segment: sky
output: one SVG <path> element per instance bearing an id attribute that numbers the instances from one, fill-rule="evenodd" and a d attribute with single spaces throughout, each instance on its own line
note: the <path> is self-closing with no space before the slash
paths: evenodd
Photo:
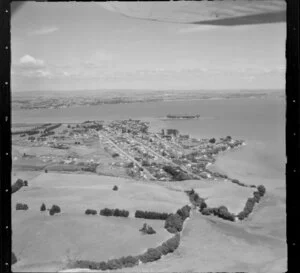
<path id="1" fill-rule="evenodd" d="M 11 72 L 12 92 L 28 91 L 89 90 L 118 89 L 153 90 L 219 90 L 242 89 L 285 89 L 285 57 L 286 23 L 279 23 L 236 26 L 219 26 L 184 24 L 141 20 L 124 16 L 105 9 L 99 4 L 91 2 L 82 3 L 78 2 L 50 3 L 28 2 L 14 13 L 11 22 L 11 39 L 12 61 Z"/>

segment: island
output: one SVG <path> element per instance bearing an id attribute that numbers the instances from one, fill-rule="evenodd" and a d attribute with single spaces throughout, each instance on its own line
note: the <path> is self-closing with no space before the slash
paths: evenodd
<path id="1" fill-rule="evenodd" d="M 199 114 L 195 115 L 185 115 L 187 114 L 179 115 L 174 115 L 168 114 L 166 117 L 166 118 L 171 119 L 195 119 L 200 118 L 200 115 Z"/>

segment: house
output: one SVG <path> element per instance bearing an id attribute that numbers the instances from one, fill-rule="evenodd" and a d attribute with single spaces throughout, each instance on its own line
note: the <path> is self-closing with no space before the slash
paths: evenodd
<path id="1" fill-rule="evenodd" d="M 179 135 L 179 131 L 176 129 L 167 129 L 167 135 L 174 136 L 178 136 Z"/>

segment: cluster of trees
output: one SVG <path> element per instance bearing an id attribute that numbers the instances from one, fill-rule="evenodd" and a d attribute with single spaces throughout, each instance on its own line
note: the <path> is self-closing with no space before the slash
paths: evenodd
<path id="1" fill-rule="evenodd" d="M 199 196 L 194 190 L 195 189 L 193 189 L 189 191 L 185 191 L 189 197 L 190 201 L 194 206 L 199 207 L 200 211 L 201 211 L 205 208 L 207 208 L 207 205 L 204 199 Z"/>
<path id="2" fill-rule="evenodd" d="M 56 205 L 53 205 L 49 211 L 49 213 L 52 217 L 55 213 L 60 213 L 61 211 L 60 207 Z"/>
<path id="3" fill-rule="evenodd" d="M 135 218 L 153 219 L 166 220 L 167 218 L 170 214 L 166 213 L 161 213 L 149 211 L 145 211 L 137 210 L 135 213 Z"/>
<path id="4" fill-rule="evenodd" d="M 94 270 L 113 270 L 132 267 L 138 265 L 139 261 L 146 263 L 151 262 L 157 260 L 161 258 L 161 256 L 166 255 L 175 251 L 178 247 L 180 243 L 180 234 L 178 233 L 169 239 L 161 245 L 155 248 L 150 248 L 144 253 L 140 255 L 136 256 L 130 256 L 122 257 L 118 259 L 112 259 L 105 262 L 95 262 L 84 260 L 79 260 L 74 263 L 72 267 L 77 268 L 88 268 Z"/>
<path id="5" fill-rule="evenodd" d="M 138 231 L 140 231 L 144 234 L 155 234 L 156 232 L 153 228 L 145 223 L 144 222 L 143 227 Z"/>
<path id="6" fill-rule="evenodd" d="M 191 179 L 191 177 L 180 169 L 181 168 L 169 166 L 165 166 L 164 165 L 163 170 L 172 176 L 173 180 L 177 181 L 181 181 Z"/>
<path id="7" fill-rule="evenodd" d="M 187 205 L 180 209 L 179 208 L 175 214 L 173 214 L 169 215 L 165 222 L 164 228 L 168 230 L 168 232 L 172 233 L 176 233 L 182 231 L 184 221 L 190 216 L 190 213 L 191 207 Z"/>
<path id="8" fill-rule="evenodd" d="M 176 233 L 182 231 L 183 225 L 183 220 L 179 214 L 175 213 L 176 214 L 171 214 L 165 221 L 165 223 L 164 228 L 168 230 L 168 232 L 172 233 Z"/>
<path id="9" fill-rule="evenodd" d="M 212 138 L 208 141 L 211 143 L 215 143 L 216 141 L 216 139 L 214 138 Z"/>
<path id="10" fill-rule="evenodd" d="M 180 241 L 180 234 L 178 233 L 169 239 L 161 245 L 155 248 L 150 248 L 144 253 L 140 255 L 139 256 L 139 260 L 144 263 L 152 262 L 157 260 L 161 258 L 161 256 L 166 255 L 173 252 L 178 248 Z"/>
<path id="11" fill-rule="evenodd" d="M 248 198 L 244 208 L 243 211 L 242 211 L 237 215 L 239 220 L 242 220 L 248 217 L 251 212 L 253 211 L 255 204 L 255 203 L 259 203 L 262 196 L 263 197 L 265 194 L 266 190 L 264 186 L 262 185 L 261 185 L 257 187 L 258 190 L 253 193 L 253 197 L 252 198 Z"/>
<path id="12" fill-rule="evenodd" d="M 17 203 L 16 206 L 16 210 L 28 210 L 28 205 L 27 204 Z"/>
<path id="13" fill-rule="evenodd" d="M 129 211 L 125 210 L 113 209 L 103 208 L 105 209 L 100 210 L 100 215 L 105 216 L 109 216 L 124 217 L 128 217 L 129 215 Z"/>
<path id="14" fill-rule="evenodd" d="M 87 209 L 85 212 L 86 215 L 96 215 L 97 213 L 97 211 L 92 209 Z"/>
<path id="15" fill-rule="evenodd" d="M 205 208 L 200 212 L 204 215 L 210 215 L 212 214 L 225 220 L 234 221 L 235 221 L 235 215 L 229 212 L 227 208 L 228 207 L 222 206 L 218 207 L 220 208 Z"/>
<path id="16" fill-rule="evenodd" d="M 245 187 L 249 187 L 247 185 L 243 183 L 236 179 L 232 179 L 231 182 L 239 185 Z"/>
<path id="17" fill-rule="evenodd" d="M 88 268 L 94 270 L 113 270 L 132 267 L 139 264 L 138 263 L 139 261 L 138 256 L 129 256 L 125 257 L 122 257 L 118 259 L 113 259 L 106 262 L 95 262 L 83 260 L 79 260 L 74 263 L 72 267 L 79 268 Z"/>
<path id="18" fill-rule="evenodd" d="M 16 192 L 24 186 L 24 181 L 21 179 L 17 179 L 17 181 L 12 185 L 11 190 L 12 192 L 10 193 L 14 193 Z M 28 183 L 27 184 L 28 186 Z"/>

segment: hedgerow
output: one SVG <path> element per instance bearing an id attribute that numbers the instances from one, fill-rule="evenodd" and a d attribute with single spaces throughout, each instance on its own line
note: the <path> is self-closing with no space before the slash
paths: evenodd
<path id="1" fill-rule="evenodd" d="M 165 220 L 170 215 L 167 213 L 162 213 L 150 211 L 145 211 L 137 210 L 135 213 L 135 218 L 153 219 Z"/>
<path id="2" fill-rule="evenodd" d="M 125 210 L 113 209 L 103 208 L 105 209 L 100 210 L 100 215 L 105 216 L 109 216 L 124 217 L 128 217 L 129 215 L 129 211 Z"/>
<path id="3" fill-rule="evenodd" d="M 96 215 L 97 213 L 97 211 L 92 209 L 87 209 L 85 212 L 86 215 Z"/>
<path id="4" fill-rule="evenodd" d="M 21 179 L 17 179 L 17 181 L 11 186 L 11 190 L 12 192 L 10 193 L 14 193 L 16 192 L 23 187 L 24 183 L 23 185 L 23 180 Z"/>

